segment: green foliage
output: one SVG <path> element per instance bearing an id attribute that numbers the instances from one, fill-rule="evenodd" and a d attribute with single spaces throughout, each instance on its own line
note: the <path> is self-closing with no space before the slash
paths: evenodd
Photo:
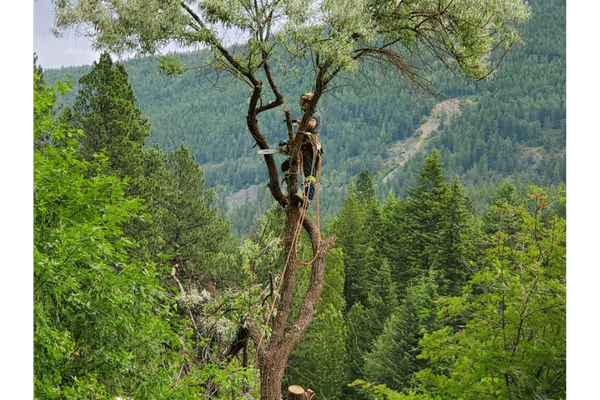
<path id="1" fill-rule="evenodd" d="M 370 393 L 374 394 L 377 400 L 414 400 L 418 399 L 427 400 L 432 398 L 426 396 L 420 395 L 415 395 L 415 393 L 411 391 L 409 394 L 404 394 L 389 388 L 384 384 L 377 385 L 358 379 L 353 382 L 350 386 L 354 387 L 358 387 Z"/>
<path id="2" fill-rule="evenodd" d="M 123 234 L 122 223 L 139 216 L 140 200 L 125 197 L 124 183 L 117 177 L 103 173 L 109 160 L 99 155 L 90 161 L 77 158 L 77 138 L 80 134 L 71 127 L 51 119 L 49 114 L 56 91 L 40 83 L 34 95 L 34 141 L 47 134 L 61 146 L 45 146 L 34 152 L 34 383 L 36 398 L 104 398 L 108 394 L 124 394 L 151 399 L 155 391 L 168 384 L 168 374 L 172 357 L 166 346 L 174 339 L 167 322 L 170 316 L 166 306 L 166 297 L 156 277 L 157 272 L 152 265 L 143 265 L 127 257 L 127 251 L 134 243 Z"/>
<path id="3" fill-rule="evenodd" d="M 473 276 L 467 289 L 461 297 L 447 299 L 442 303 L 445 314 L 451 316 L 466 314 L 469 320 L 465 327 L 456 332 L 446 328 L 427 336 L 421 343 L 423 350 L 422 357 L 428 359 L 432 366 L 416 374 L 422 389 L 442 398 L 454 398 L 458 395 L 466 399 L 505 398 L 564 398 L 566 394 L 566 253 L 565 220 L 560 217 L 543 218 L 543 212 L 549 207 L 547 195 L 540 188 L 534 188 L 529 196 L 530 210 L 506 204 L 496 208 L 497 212 L 507 215 L 516 214 L 522 217 L 521 229 L 515 235 L 519 247 L 507 246 L 507 233 L 499 232 L 493 236 L 493 244 L 487 252 L 484 269 Z"/>
<path id="4" fill-rule="evenodd" d="M 187 148 L 181 146 L 168 155 L 156 148 L 143 149 L 144 142 L 150 131 L 150 126 L 147 120 L 141 117 L 142 111 L 136 105 L 136 97 L 123 64 L 112 62 L 110 55 L 104 53 L 89 73 L 80 78 L 81 88 L 77 96 L 71 117 L 72 122 L 84 131 L 79 149 L 81 155 L 87 159 L 92 159 L 102 152 L 107 154 L 110 171 L 128 179 L 127 195 L 143 197 L 146 214 L 143 218 L 124 224 L 124 231 L 136 240 L 138 247 L 132 251 L 136 258 L 153 262 L 165 262 L 161 255 L 169 255 L 170 263 L 179 263 L 186 275 L 182 279 L 194 277 L 200 281 L 211 279 L 234 279 L 230 266 L 235 262 L 233 239 L 230 235 L 230 222 L 219 215 L 213 205 L 214 192 L 204 189 L 204 175 Z M 210 272 L 201 271 L 210 264 Z"/>
<path id="5" fill-rule="evenodd" d="M 127 74 L 123 65 L 118 63 L 114 65 L 109 53 L 103 53 L 98 62 L 94 62 L 92 70 L 80 79 L 81 87 L 77 95 L 71 117 L 72 122 L 75 127 L 83 130 L 85 134 L 81 137 L 79 149 L 83 157 L 89 160 L 96 154 L 106 151 L 111 171 L 120 177 L 131 176 L 136 177 L 144 172 L 140 169 L 142 162 L 142 149 L 146 138 L 150 133 L 150 125 L 146 119 L 141 117 L 141 111 L 135 104 L 137 100 Z"/>
<path id="6" fill-rule="evenodd" d="M 235 265 L 237 264 L 235 242 L 230 233 L 231 226 L 229 220 L 219 214 L 213 204 L 213 191 L 205 189 L 203 172 L 185 147 L 181 146 L 178 150 L 168 155 L 168 165 L 169 169 L 168 190 L 161 199 L 162 203 L 157 209 L 162 211 L 160 219 L 155 218 L 155 224 L 160 225 L 161 236 L 166 243 L 161 252 L 172 255 L 172 261 L 186 266 L 187 273 L 194 276 L 196 281 L 201 281 L 201 275 L 219 281 L 235 281 L 237 276 Z"/>
<path id="7" fill-rule="evenodd" d="M 164 56 L 160 58 L 159 65 L 158 67 L 160 72 L 161 72 L 168 76 L 181 75 L 187 71 L 186 65 L 181 62 L 178 58 L 173 55 L 169 56 Z"/>
<path id="8" fill-rule="evenodd" d="M 497 211 L 501 208 L 518 207 L 521 205 L 521 200 L 516 194 L 516 188 L 513 182 L 504 182 L 497 188 L 497 196 L 492 205 L 483 215 L 483 229 L 488 234 L 493 234 L 497 232 L 504 232 L 510 237 L 514 236 L 519 229 L 522 222 L 520 215 L 509 215 Z"/>
<path id="9" fill-rule="evenodd" d="M 443 166 L 438 152 L 434 149 L 420 170 L 416 186 L 408 189 L 410 196 L 406 201 L 397 200 L 390 196 L 381 213 L 382 224 L 377 249 L 390 263 L 394 280 L 405 284 L 413 279 L 427 275 L 434 270 L 440 294 L 458 293 L 462 285 L 467 281 L 472 262 L 477 254 L 474 243 L 479 234 L 478 229 L 467 199 L 458 180 L 449 185 L 442 172 Z"/>
<path id="10" fill-rule="evenodd" d="M 349 311 L 346 316 L 348 328 L 348 339 L 346 345 L 346 349 L 349 358 L 348 367 L 348 375 L 349 381 L 366 376 L 365 361 L 372 350 L 376 340 L 383 330 L 386 322 L 399 305 L 397 283 L 392 281 L 389 265 L 385 263 L 375 275 L 364 306 L 361 302 L 356 302 Z M 345 393 L 349 397 L 361 396 L 355 392 Z"/>
<path id="11" fill-rule="evenodd" d="M 524 181 L 553 185 L 565 181 L 564 1 L 530 1 L 534 16 L 522 32 L 526 43 L 507 56 L 494 81 L 469 85 L 442 71 L 447 65 L 475 80 L 487 75 L 504 53 L 491 48 L 516 43 L 529 9 L 522 1 L 327 1 L 316 4 L 302 1 L 263 2 L 270 12 L 251 12 L 252 3 L 216 0 L 189 3 L 206 22 L 196 24 L 178 2 L 151 2 L 82 1 L 59 4 L 59 27 L 87 21 L 97 28 L 97 43 L 108 48 L 151 53 L 173 38 L 181 44 L 203 43 L 215 50 L 222 43 L 210 24 L 235 27 L 252 39 L 229 50 L 240 67 L 234 76 L 261 68 L 261 55 L 269 56 L 284 97 L 293 99 L 313 84 L 305 72 L 326 59 L 343 78 L 360 68 L 354 53 L 387 60 L 413 78 L 414 66 L 430 75 L 443 96 L 461 97 L 461 115 L 442 123 L 439 134 L 431 134 L 422 150 L 401 167 L 388 163 L 388 146 L 413 135 L 429 115 L 434 99 L 412 98 L 408 85 L 398 84 L 368 65 L 360 65 L 361 74 L 327 93 L 319 105 L 325 120 L 321 210 L 340 239 L 326 267 L 326 287 L 313 324 L 292 358 L 289 375 L 325 398 L 524 398 L 565 397 L 564 210 L 550 211 L 546 194 L 536 189 L 526 205 L 517 198 Z M 78 99 L 74 112 L 85 132 L 111 143 L 91 146 L 83 161 L 76 158 L 74 133 L 42 112 L 52 106 L 56 92 L 40 86 L 35 95 L 36 171 L 36 279 L 43 291 L 36 291 L 36 391 L 59 398 L 136 392 L 137 397 L 196 398 L 208 394 L 213 383 L 220 388 L 219 396 L 240 397 L 252 370 L 208 362 L 225 353 L 240 323 L 264 318 L 269 278 L 277 279 L 283 234 L 268 219 L 281 221 L 283 210 L 271 211 L 265 220 L 257 206 L 227 210 L 244 218 L 244 226 L 257 219 L 257 231 L 235 252 L 228 221 L 217 213 L 212 203 L 250 185 L 262 185 L 267 178 L 238 112 L 248 99 L 247 86 L 223 85 L 224 58 L 207 51 L 153 59 L 134 59 L 125 63 L 153 128 L 147 149 L 140 151 L 149 127 L 137 109 L 122 66 L 112 67 L 105 55 L 89 76 L 99 76 L 100 64 L 115 70 L 103 96 L 102 79 L 79 82 L 88 104 Z M 151 260 L 183 265 L 180 277 L 189 293 L 177 297 L 178 319 L 161 308 L 169 302 L 156 285 Z M 174 362 L 163 343 L 179 349 L 164 322 L 169 320 L 183 346 L 180 372 L 169 387 L 164 384 Z M 261 117 L 261 128 L 271 144 L 285 136 L 280 114 Z M 196 301 L 204 283 L 230 286 L 205 305 Z M 344 382 L 360 377 L 376 383 L 355 382 L 372 394 L 342 390 Z M 100 114 L 92 102 L 104 97 L 119 112 Z M 434 63 L 422 50 L 428 47 L 442 57 L 445 66 Z M 416 49 L 425 64 L 402 65 Z M 141 331 L 138 338 L 115 334 L 112 328 Z M 277 34 L 261 27 L 282 17 Z M 494 197 L 493 205 L 479 222 L 472 211 L 486 209 Z M 141 298 L 142 309 L 131 310 L 132 293 Z M 474 243 L 489 243 L 485 258 Z M 215 330 L 203 325 L 190 329 L 199 320 L 212 322 Z M 519 185 L 498 184 L 507 176 Z M 188 65 L 215 67 L 212 73 Z M 381 206 L 376 199 L 388 193 L 387 202 Z M 492 239 L 483 241 L 480 226 Z M 50 371 L 43 381 L 40 366 Z M 308 275 L 300 268 L 299 281 Z M 155 74 L 157 63 L 165 74 Z"/>
<path id="12" fill-rule="evenodd" d="M 363 208 L 354 195 L 349 195 L 344 202 L 344 206 L 331 226 L 331 230 L 338 236 L 338 245 L 343 251 L 343 257 L 345 269 L 344 296 L 348 309 L 351 308 L 354 303 L 359 301 L 364 303 L 370 286 L 369 277 L 375 270 L 372 247 L 370 246 L 365 226 L 366 215 Z"/>
<path id="13" fill-rule="evenodd" d="M 407 191 L 412 195 L 407 200 L 397 199 L 391 193 L 385 205 L 380 208 L 365 200 L 362 206 L 367 209 L 371 209 L 369 222 L 365 222 L 367 212 L 363 211 L 357 225 L 371 227 L 350 228 L 365 232 L 374 245 L 374 253 L 381 266 L 378 273 L 368 280 L 371 285 L 360 305 L 357 301 L 348 314 L 350 339 L 347 346 L 350 357 L 350 380 L 365 378 L 398 390 L 405 390 L 412 385 L 414 373 L 426 365 L 416 357 L 420 354 L 419 340 L 426 334 L 438 328 L 435 302 L 440 294 L 458 293 L 473 271 L 472 266 L 479 255 L 474 246 L 475 239 L 480 237 L 478 223 L 470 210 L 469 203 L 457 178 L 449 184 L 442 172 L 443 168 L 438 152 L 434 150 L 420 168 L 417 184 Z M 361 193 L 369 193 L 367 174 L 361 174 Z M 339 235 L 343 237 L 353 230 L 343 229 Z M 361 393 L 356 392 L 349 395 L 362 397 Z"/>
<path id="14" fill-rule="evenodd" d="M 439 58 L 453 60 L 448 65 L 477 80 L 489 74 L 491 50 L 496 46 L 508 47 L 520 39 L 517 26 L 528 19 L 530 11 L 526 3 L 517 0 L 505 1 L 471 2 L 467 0 L 438 2 L 419 0 L 398 4 L 394 2 L 375 2 L 367 0 L 314 2 L 293 0 L 261 3 L 260 7 L 243 1 L 208 0 L 184 6 L 176 2 L 149 1 L 142 4 L 121 2 L 109 0 L 98 3 L 90 0 L 80 0 L 74 3 L 60 2 L 56 5 L 57 27 L 58 31 L 84 22 L 95 28 L 94 40 L 97 47 L 111 50 L 116 53 L 133 52 L 152 54 L 172 40 L 187 46 L 199 44 L 218 47 L 223 45 L 223 41 L 212 28 L 213 24 L 248 34 L 246 48 L 235 62 L 242 66 L 237 72 L 258 69 L 258 64 L 252 62 L 259 51 L 267 51 L 274 39 L 290 51 L 293 56 L 310 52 L 330 62 L 335 67 L 355 72 L 358 67 L 356 49 L 377 53 L 377 41 L 389 42 L 386 51 L 380 52 L 394 62 L 394 57 L 406 51 L 417 51 Z M 412 73 L 412 68 L 403 60 L 397 68 L 405 67 L 404 72 Z M 454 21 L 452 29 L 445 27 L 444 21 Z"/>
<path id="15" fill-rule="evenodd" d="M 389 387 L 399 390 L 410 387 L 413 373 L 422 368 L 423 364 L 417 360 L 419 353 L 418 343 L 425 333 L 429 333 L 437 327 L 436 309 L 435 300 L 438 296 L 437 287 L 431 278 L 424 278 L 409 287 L 406 297 L 398 308 L 394 310 L 386 321 L 381 333 L 374 342 L 372 351 L 365 356 L 365 376 L 372 382 L 384 383 Z"/>

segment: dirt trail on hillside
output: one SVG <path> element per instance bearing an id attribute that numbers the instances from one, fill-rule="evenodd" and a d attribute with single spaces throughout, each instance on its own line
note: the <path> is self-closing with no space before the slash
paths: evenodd
<path id="1" fill-rule="evenodd" d="M 404 140 L 396 142 L 388 149 L 388 157 L 384 164 L 386 166 L 402 166 L 421 148 L 425 140 L 429 137 L 432 132 L 436 132 L 443 120 L 456 116 L 460 113 L 460 100 L 456 99 L 449 99 L 435 105 L 427 121 L 419 127 L 412 136 Z M 383 181 L 386 182 L 392 177 L 396 168 L 385 177 Z"/>

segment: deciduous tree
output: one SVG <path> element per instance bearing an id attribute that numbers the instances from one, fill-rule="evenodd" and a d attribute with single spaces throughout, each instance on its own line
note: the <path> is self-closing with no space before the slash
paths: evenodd
<path id="1" fill-rule="evenodd" d="M 34 151 L 34 383 L 35 397 L 42 399 L 73 398 L 104 398 L 118 394 L 148 398 L 168 387 L 174 354 L 167 349 L 175 339 L 167 321 L 171 317 L 166 300 L 166 294 L 160 285 L 153 265 L 139 263 L 129 258 L 127 252 L 134 242 L 122 232 L 122 224 L 129 219 L 140 217 L 140 200 L 125 196 L 125 185 L 119 177 L 105 173 L 107 160 L 104 156 L 90 161 L 77 158 L 77 138 L 81 134 L 72 127 L 53 119 L 51 112 L 57 91 L 40 83 L 36 75 L 34 98 L 34 140 L 45 134 L 54 145 L 46 145 Z"/>
<path id="2" fill-rule="evenodd" d="M 68 1 L 56 0 L 57 30 L 88 23 L 96 47 L 119 52 L 153 53 L 173 40 L 182 45 L 208 45 L 215 51 L 213 66 L 227 70 L 250 86 L 250 91 L 246 119 L 248 129 L 259 149 L 267 149 L 269 145 L 259 125 L 259 115 L 276 109 L 284 104 L 285 100 L 272 73 L 273 61 L 271 57 L 277 47 L 288 51 L 290 60 L 307 57 L 312 60 L 313 83 L 306 89 L 314 91 L 314 98 L 296 133 L 292 132 L 287 115 L 291 153 L 291 172 L 287 180 L 289 193 L 283 194 L 274 157 L 266 154 L 265 161 L 269 175 L 269 188 L 274 198 L 286 211 L 285 257 L 288 261 L 283 273 L 281 290 L 269 340 L 263 342 L 261 332 L 254 330 L 253 337 L 257 341 L 259 365 L 261 372 L 261 395 L 264 400 L 281 398 L 280 384 L 287 359 L 310 323 L 323 286 L 323 270 L 327 254 L 337 241 L 334 235 L 323 242 L 318 224 L 305 216 L 301 204 L 295 200 L 300 166 L 300 150 L 308 117 L 314 110 L 325 90 L 336 77 L 346 72 L 356 71 L 362 63 L 390 64 L 418 85 L 420 73 L 436 60 L 474 79 L 480 79 L 490 74 L 495 65 L 493 50 L 497 47 L 507 49 L 519 39 L 518 25 L 529 17 L 529 9 L 523 0 L 473 2 L 469 0 L 417 0 L 405 2 L 370 0 L 329 0 L 325 1 L 277 0 L 254 2 L 243 0 L 203 0 L 199 1 L 153 0 L 148 1 L 88 0 Z M 300 222 L 310 238 L 314 253 L 311 282 L 304 296 L 300 313 L 294 321 L 288 321 L 294 296 L 297 250 L 296 238 Z M 244 45 L 227 47 L 222 28 L 234 30 L 244 37 Z M 167 61 L 163 69 L 171 72 L 179 68 Z"/>
<path id="3" fill-rule="evenodd" d="M 508 245 L 507 234 L 501 230 L 493 235 L 493 244 L 488 250 L 484 269 L 473 276 L 465 293 L 460 297 L 448 298 L 444 303 L 444 312 L 451 317 L 469 318 L 464 328 L 454 332 L 448 327 L 433 333 L 424 339 L 422 357 L 428 359 L 432 366 L 416 374 L 423 388 L 434 397 L 459 397 L 467 399 L 520 398 L 564 398 L 566 394 L 566 224 L 564 218 L 556 216 L 544 222 L 543 213 L 549 206 L 549 198 L 540 188 L 534 188 L 529 195 L 530 209 L 505 203 L 498 206 L 497 211 L 507 216 L 519 215 L 522 221 L 521 228 L 513 235 L 519 246 Z M 557 198 L 563 203 L 565 198 Z"/>

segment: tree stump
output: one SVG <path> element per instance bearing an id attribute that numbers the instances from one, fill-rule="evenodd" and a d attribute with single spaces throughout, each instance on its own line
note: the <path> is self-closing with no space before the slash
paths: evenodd
<path id="1" fill-rule="evenodd" d="M 298 385 L 292 385 L 288 387 L 288 400 L 311 400 L 315 397 L 315 392 L 310 389 L 311 388 L 305 390 L 302 386 Z"/>

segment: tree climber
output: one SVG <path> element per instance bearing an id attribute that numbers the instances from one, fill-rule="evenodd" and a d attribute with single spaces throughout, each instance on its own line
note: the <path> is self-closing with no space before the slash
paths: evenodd
<path id="1" fill-rule="evenodd" d="M 305 138 L 301 148 L 303 163 L 303 169 L 306 185 L 304 191 L 304 195 L 310 202 L 314 196 L 316 181 L 316 177 L 320 170 L 321 156 L 324 152 L 321 147 L 319 140 L 322 127 L 322 118 L 320 113 L 315 110 L 308 120 L 306 127 Z M 306 93 L 300 97 L 300 107 L 303 112 L 306 113 L 314 96 L 314 93 Z M 286 178 L 290 167 L 289 159 L 282 163 L 281 167 Z M 292 120 L 291 122 L 299 125 L 302 120 Z"/>

